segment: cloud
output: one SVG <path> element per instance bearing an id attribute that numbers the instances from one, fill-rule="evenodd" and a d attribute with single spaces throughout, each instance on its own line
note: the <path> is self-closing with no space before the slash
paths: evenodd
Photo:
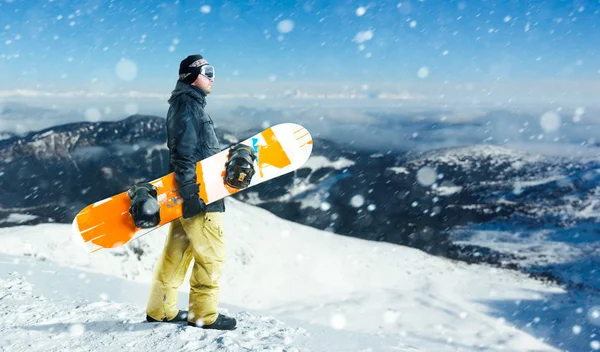
<path id="1" fill-rule="evenodd" d="M 0 90 L 0 98 L 33 97 L 58 98 L 121 98 L 152 99 L 167 100 L 170 94 L 134 91 L 119 92 L 115 93 L 93 92 L 81 90 L 77 91 L 55 92 L 21 89 L 15 89 L 11 90 Z M 238 93 L 212 94 L 211 97 L 217 99 L 257 99 L 259 100 L 284 98 L 289 99 L 365 99 L 372 98 L 372 96 L 363 92 L 347 91 L 338 92 L 336 91 L 319 93 L 296 90 L 286 90 L 282 92 L 276 92 L 271 94 L 261 93 Z M 397 100 L 411 100 L 424 99 L 426 96 L 419 94 L 412 94 L 404 92 L 380 92 L 376 97 L 380 99 Z"/>
<path id="2" fill-rule="evenodd" d="M 92 98 L 96 97 L 103 98 L 150 98 L 163 99 L 168 98 L 168 95 L 157 93 L 133 91 L 119 92 L 115 93 L 93 92 L 81 90 L 76 91 L 56 92 L 22 89 L 14 89 L 12 90 L 0 90 L 0 98 L 29 97 L 46 97 L 69 98 L 79 98 L 83 97 L 88 98 Z"/>

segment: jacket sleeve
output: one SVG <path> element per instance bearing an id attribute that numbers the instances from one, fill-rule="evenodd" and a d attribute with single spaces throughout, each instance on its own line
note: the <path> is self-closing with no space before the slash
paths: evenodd
<path id="1" fill-rule="evenodd" d="M 169 125 L 169 132 L 172 136 L 172 157 L 171 161 L 174 169 L 175 179 L 180 188 L 190 188 L 197 183 L 196 176 L 196 167 L 195 152 L 198 140 L 197 125 L 191 108 L 186 101 L 182 102 Z"/>

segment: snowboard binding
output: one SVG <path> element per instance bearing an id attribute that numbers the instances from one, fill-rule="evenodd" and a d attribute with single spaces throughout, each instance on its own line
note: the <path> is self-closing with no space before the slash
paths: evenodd
<path id="1" fill-rule="evenodd" d="M 160 224 L 160 206 L 157 200 L 157 188 L 149 183 L 144 183 L 142 184 L 135 185 L 130 189 L 128 191 L 128 195 L 131 200 L 131 204 L 129 211 L 134 221 L 136 227 L 141 228 L 150 228 Z"/>
<path id="2" fill-rule="evenodd" d="M 234 146 L 230 147 L 229 152 L 228 159 L 225 165 L 225 174 L 224 179 L 226 184 L 232 188 L 241 189 L 248 187 L 250 185 L 252 178 L 255 173 L 254 162 L 257 158 L 254 149 L 251 147 L 243 144 L 239 144 Z"/>

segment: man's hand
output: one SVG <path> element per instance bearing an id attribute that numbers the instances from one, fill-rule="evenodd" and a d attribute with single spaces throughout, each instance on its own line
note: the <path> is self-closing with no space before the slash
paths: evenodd
<path id="1" fill-rule="evenodd" d="M 197 197 L 185 200 L 183 204 L 183 218 L 190 218 L 199 214 L 200 213 L 206 212 L 206 204 L 201 198 L 197 196 Z"/>
<path id="2" fill-rule="evenodd" d="M 206 205 L 204 201 L 199 197 L 199 184 L 192 183 L 181 187 L 178 191 L 180 195 L 184 200 L 183 205 L 183 218 L 190 218 L 198 214 L 206 211 Z"/>

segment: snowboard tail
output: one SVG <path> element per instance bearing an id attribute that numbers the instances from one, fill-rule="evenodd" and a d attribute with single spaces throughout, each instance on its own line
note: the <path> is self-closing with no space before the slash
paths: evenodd
<path id="1" fill-rule="evenodd" d="M 252 147 L 257 155 L 254 164 L 256 171 L 248 187 L 241 189 L 228 186 L 224 181 L 225 170 L 228 154 L 228 148 L 196 164 L 196 175 L 199 186 L 199 196 L 208 204 L 258 184 L 291 172 L 301 167 L 308 159 L 312 151 L 312 137 L 304 127 L 291 123 L 284 123 L 269 128 L 239 143 Z M 154 180 L 147 182 L 157 188 L 157 200 L 160 207 L 160 221 L 155 228 L 137 228 L 129 211 L 131 200 L 127 191 L 118 194 L 89 205 L 80 211 L 73 220 L 72 229 L 74 235 L 82 240 L 91 253 L 102 249 L 118 247 L 182 216 L 182 199 L 178 193 L 178 188 L 173 172 Z"/>

